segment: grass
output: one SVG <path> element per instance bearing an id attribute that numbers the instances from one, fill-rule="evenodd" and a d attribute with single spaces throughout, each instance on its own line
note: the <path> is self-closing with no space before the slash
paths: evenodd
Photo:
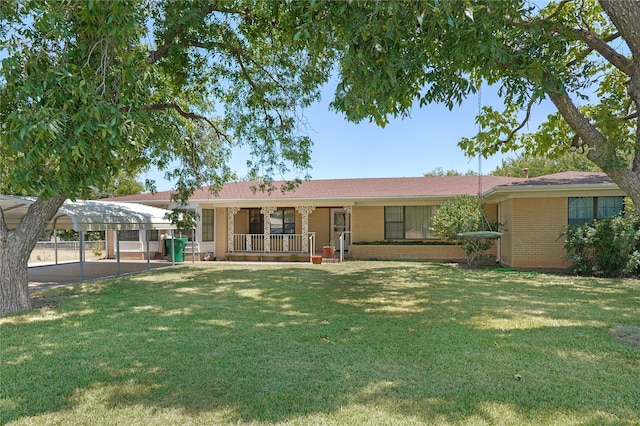
<path id="1" fill-rule="evenodd" d="M 1 333 L 0 424 L 135 424 L 156 425 L 176 424 L 406 425 L 429 424 L 454 425 L 640 425 L 640 282 L 636 280 L 609 280 L 497 271 L 468 271 L 437 264 L 386 262 L 348 262 L 328 265 L 286 264 L 228 264 L 212 263 L 159 270 L 144 274 L 37 293 L 41 308 L 0 318 Z"/>

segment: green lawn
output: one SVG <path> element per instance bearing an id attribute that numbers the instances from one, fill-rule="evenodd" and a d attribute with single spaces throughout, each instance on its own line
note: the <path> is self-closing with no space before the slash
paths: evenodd
<path id="1" fill-rule="evenodd" d="M 408 424 L 477 425 L 487 424 L 620 425 L 640 424 L 640 281 L 579 278 L 495 270 L 469 271 L 438 264 L 387 262 L 348 262 L 333 265 L 212 263 L 174 268 L 38 293 L 41 309 L 0 318 L 1 331 L 0 424 L 145 424 L 276 424 L 401 425 Z"/>

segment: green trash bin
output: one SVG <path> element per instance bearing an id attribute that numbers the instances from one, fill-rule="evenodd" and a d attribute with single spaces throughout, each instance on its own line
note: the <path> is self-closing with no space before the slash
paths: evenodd
<path id="1" fill-rule="evenodd" d="M 173 249 L 174 251 L 174 258 L 175 262 L 184 262 L 185 258 L 185 252 L 186 246 L 188 242 L 188 238 L 165 238 L 165 244 L 168 256 L 171 257 L 172 253 L 172 241 L 175 241 L 175 245 Z"/>

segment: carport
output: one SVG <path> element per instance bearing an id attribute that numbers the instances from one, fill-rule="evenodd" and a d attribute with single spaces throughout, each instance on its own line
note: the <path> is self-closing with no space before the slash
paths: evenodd
<path id="1" fill-rule="evenodd" d="M 85 263 L 84 244 L 84 233 L 89 231 L 130 230 L 169 230 L 172 236 L 176 226 L 166 219 L 167 210 L 145 205 L 132 203 L 122 203 L 93 200 L 79 200 L 75 201 L 67 200 L 51 220 L 47 228 L 54 231 L 54 242 L 57 242 L 56 234 L 57 230 L 66 229 L 73 229 L 79 233 L 80 244 L 79 281 L 83 281 L 85 277 L 84 269 Z M 30 205 L 36 201 L 36 197 L 23 197 L 0 195 L 0 205 L 3 211 L 6 224 L 10 229 L 16 227 L 26 213 Z M 117 267 L 117 275 L 121 274 L 121 267 L 119 243 L 117 237 L 115 250 Z M 151 269 L 149 247 L 149 240 L 147 237 L 147 270 Z M 58 265 L 57 250 L 55 264 Z"/>

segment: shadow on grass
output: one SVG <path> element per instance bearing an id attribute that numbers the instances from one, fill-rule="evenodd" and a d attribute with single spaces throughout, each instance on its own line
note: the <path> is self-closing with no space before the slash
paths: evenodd
<path id="1" fill-rule="evenodd" d="M 126 417 L 147 417 L 177 410 L 182 416 L 224 423 L 252 422 L 323 421 L 359 423 L 386 415 L 389 422 L 456 423 L 554 423 L 619 424 L 640 422 L 640 351 L 617 340 L 610 330 L 618 323 L 640 325 L 640 284 L 636 281 L 587 280 L 547 275 L 505 274 L 489 271 L 462 271 L 435 264 L 352 262 L 336 265 L 209 265 L 166 270 L 76 287 L 69 298 L 55 300 L 59 306 L 2 318 L 2 423 L 33 416 L 102 417 L 125 410 Z M 60 293 L 44 293 L 51 299 Z"/>

